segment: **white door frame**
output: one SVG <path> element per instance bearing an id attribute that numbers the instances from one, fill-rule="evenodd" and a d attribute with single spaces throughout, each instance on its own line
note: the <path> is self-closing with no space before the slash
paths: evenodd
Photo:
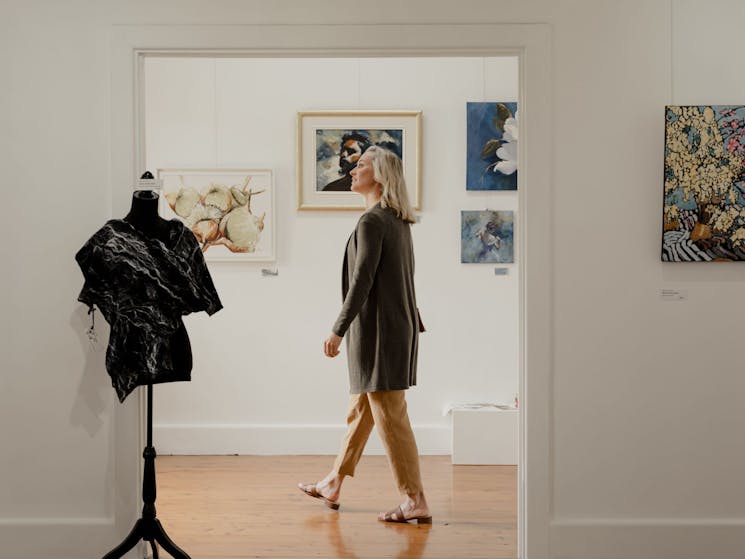
<path id="1" fill-rule="evenodd" d="M 518 516 L 519 556 L 528 559 L 541 559 L 549 556 L 549 525 L 552 514 L 552 484 L 553 460 L 551 432 L 552 408 L 552 211 L 551 180 L 553 164 L 551 27 L 547 24 L 484 24 L 310 25 L 118 25 L 112 27 L 111 122 L 111 198 L 113 215 L 124 215 L 129 209 L 132 185 L 143 169 L 145 148 L 142 138 L 144 112 L 142 108 L 142 66 L 146 56 L 326 57 L 399 56 L 519 56 L 519 77 L 520 137 L 518 189 L 519 211 L 517 258 L 520 272 L 520 356 L 519 360 L 520 430 L 518 481 Z M 117 416 L 117 430 L 131 434 L 119 437 L 123 444 L 117 446 L 117 487 L 128 486 L 139 496 L 139 471 L 131 472 L 134 456 L 139 456 L 135 433 L 144 431 L 142 398 L 140 409 Z M 116 520 L 126 532 L 136 511 L 120 511 Z"/>

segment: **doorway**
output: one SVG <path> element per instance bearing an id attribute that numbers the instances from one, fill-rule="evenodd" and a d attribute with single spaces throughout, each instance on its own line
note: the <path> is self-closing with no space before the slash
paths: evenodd
<path id="1" fill-rule="evenodd" d="M 292 31 L 266 26 L 171 28 L 122 27 L 113 47 L 114 71 L 112 78 L 112 146 L 113 150 L 112 173 L 114 184 L 130 182 L 144 166 L 146 145 L 130 139 L 140 137 L 144 117 L 139 99 L 131 93 L 140 90 L 141 70 L 145 57 L 155 55 L 228 55 L 276 57 L 276 55 L 331 56 L 340 52 L 339 45 L 356 44 L 356 56 L 391 55 L 472 56 L 517 55 L 521 58 L 520 83 L 531 87 L 521 87 L 521 106 L 529 109 L 530 120 L 521 123 L 521 162 L 529 150 L 534 163 L 529 168 L 522 164 L 524 184 L 530 176 L 529 189 L 522 186 L 518 193 L 523 222 L 517 253 L 518 266 L 521 271 L 519 377 L 521 404 L 521 456 L 530 445 L 531 463 L 522 462 L 519 484 L 522 556 L 545 547 L 548 535 L 540 526 L 547 526 L 550 497 L 549 477 L 550 463 L 548 423 L 550 416 L 549 396 L 550 380 L 550 259 L 548 237 L 550 229 L 549 201 L 550 139 L 549 97 L 550 86 L 548 28 L 541 24 L 523 26 L 489 24 L 469 25 L 349 26 L 334 36 L 319 32 L 318 26 L 293 26 Z M 120 214 L 129 204 L 127 190 L 115 189 L 112 193 L 113 213 Z M 524 527 L 528 520 L 533 526 L 529 546 Z M 239 50 L 225 50 L 221 45 L 241 45 Z M 531 416 L 530 429 L 525 429 L 527 413 Z M 378 45 L 382 39 L 388 46 L 383 50 Z M 527 492 L 527 479 L 531 479 L 531 491 Z M 527 267 L 533 272 L 529 278 L 524 272 Z M 164 45 L 156 50 L 146 45 Z"/>
<path id="2" fill-rule="evenodd" d="M 339 275 L 344 244 L 362 211 L 340 211 L 328 192 L 303 193 L 299 170 L 314 161 L 326 184 L 338 174 L 340 144 L 336 127 L 402 153 L 419 221 L 412 229 L 416 258 L 417 301 L 428 331 L 419 337 L 419 385 L 406 393 L 409 412 L 422 456 L 453 456 L 453 464 L 492 464 L 506 467 L 480 471 L 482 487 L 490 488 L 492 477 L 516 481 L 518 429 L 515 412 L 491 406 L 513 407 L 518 398 L 520 270 L 514 259 L 514 240 L 521 232 L 516 173 L 496 171 L 496 158 L 482 153 L 489 142 L 503 142 L 504 122 L 497 128 L 493 121 L 519 122 L 519 59 L 515 56 L 469 57 L 199 57 L 147 56 L 143 63 L 143 127 L 141 132 L 146 168 L 165 181 L 160 215 L 189 223 L 195 209 L 183 207 L 191 193 L 217 198 L 221 188 L 240 189 L 250 180 L 252 215 L 261 217 L 263 228 L 251 253 L 234 252 L 203 239 L 204 254 L 225 309 L 213 317 L 201 313 L 184 318 L 193 346 L 194 366 L 191 383 L 156 386 L 154 437 L 159 455 L 283 456 L 335 454 L 344 435 L 348 387 L 345 356 L 330 361 L 318 350 L 339 309 Z M 480 518 L 486 533 L 463 534 L 467 540 L 503 540 L 507 557 L 516 555 L 516 490 L 487 492 L 496 509 Z M 462 486 L 466 468 L 457 468 L 443 477 L 442 460 L 423 459 L 423 471 L 432 471 L 438 488 Z M 501 221 L 499 254 L 474 234 L 478 227 Z M 441 523 L 470 525 L 480 517 L 460 512 L 441 516 Z M 298 137 L 310 114 L 315 118 L 309 148 L 300 149 Z M 456 495 L 432 505 L 450 511 L 463 506 Z M 365 452 L 382 455 L 384 451 L 375 430 Z M 303 210 L 309 196 L 324 209 Z M 193 461 L 173 459 L 166 463 L 183 468 Z M 305 472 L 305 476 L 323 476 L 321 470 Z M 474 240 L 481 243 L 480 252 L 473 251 Z M 340 525 L 357 533 L 362 527 Z"/>

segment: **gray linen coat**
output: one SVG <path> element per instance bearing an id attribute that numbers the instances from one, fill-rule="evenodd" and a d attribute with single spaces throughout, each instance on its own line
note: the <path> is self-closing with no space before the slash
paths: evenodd
<path id="1" fill-rule="evenodd" d="M 399 218 L 388 208 L 384 208 L 378 203 L 363 214 L 348 241 L 343 262 L 342 281 L 343 307 L 331 331 L 340 336 L 346 335 L 350 388 L 352 394 L 389 390 L 403 390 L 416 384 L 419 321 L 414 286 L 414 259 L 410 225 Z"/>

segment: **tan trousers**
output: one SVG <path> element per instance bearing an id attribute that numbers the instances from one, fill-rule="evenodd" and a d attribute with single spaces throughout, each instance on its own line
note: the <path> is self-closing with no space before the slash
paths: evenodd
<path id="1" fill-rule="evenodd" d="M 401 494 L 415 494 L 423 491 L 420 471 L 418 450 L 407 412 L 404 390 L 395 390 L 356 394 L 352 394 L 347 418 L 348 430 L 339 453 L 334 464 L 334 470 L 341 475 L 353 476 L 356 466 L 360 459 L 373 426 L 377 427 L 379 435 L 383 443 L 396 484 Z"/>

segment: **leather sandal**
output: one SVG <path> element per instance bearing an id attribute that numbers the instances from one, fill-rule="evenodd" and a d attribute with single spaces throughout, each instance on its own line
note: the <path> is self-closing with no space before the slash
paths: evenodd
<path id="1" fill-rule="evenodd" d="M 384 513 L 383 518 L 377 519 L 382 522 L 405 523 L 414 520 L 419 524 L 432 524 L 432 515 L 427 515 L 415 516 L 406 518 L 400 505 L 396 509 Z"/>
<path id="2" fill-rule="evenodd" d="M 311 497 L 319 499 L 323 501 L 327 507 L 334 510 L 338 510 L 340 507 L 340 502 L 329 499 L 318 492 L 315 484 L 308 484 L 306 485 L 298 483 L 298 487 L 302 492 Z"/>

